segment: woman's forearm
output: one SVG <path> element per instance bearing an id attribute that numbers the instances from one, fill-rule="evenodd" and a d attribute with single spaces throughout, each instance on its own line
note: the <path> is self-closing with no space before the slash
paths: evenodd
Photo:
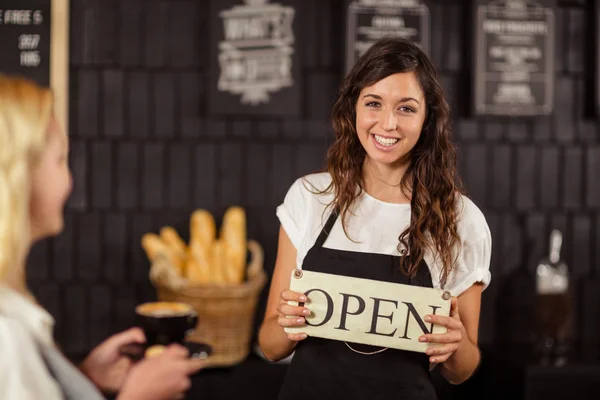
<path id="1" fill-rule="evenodd" d="M 471 377 L 479 365 L 481 355 L 478 347 L 470 339 L 466 338 L 465 339 L 451 357 L 441 365 L 441 373 L 449 382 L 456 385 L 462 383 Z"/>
<path id="2" fill-rule="evenodd" d="M 261 350 L 266 358 L 272 361 L 278 361 L 290 355 L 295 349 L 297 342 L 289 340 L 284 330 L 277 322 L 277 316 L 273 316 L 265 319 L 259 331 L 259 335 L 258 340 Z"/>

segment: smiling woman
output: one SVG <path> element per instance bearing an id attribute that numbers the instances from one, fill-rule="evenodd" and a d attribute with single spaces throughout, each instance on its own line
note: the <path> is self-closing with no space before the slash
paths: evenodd
<path id="1" fill-rule="evenodd" d="M 293 184 L 276 213 L 281 223 L 278 252 L 265 318 L 259 333 L 259 343 L 265 356 L 276 361 L 295 352 L 279 399 L 300 399 L 309 398 L 384 399 L 401 397 L 405 399 L 436 399 L 429 371 L 432 364 L 440 366 L 442 374 L 452 383 L 461 383 L 472 375 L 480 359 L 477 343 L 481 291 L 490 283 L 491 235 L 484 216 L 475 204 L 462 194 L 456 174 L 456 155 L 452 145 L 448 105 L 436 71 L 426 55 L 414 44 L 399 38 L 385 38 L 374 44 L 358 61 L 343 82 L 332 113 L 332 122 L 336 137 L 327 154 L 327 172 L 302 177 Z M 418 340 L 438 344 L 422 353 L 391 349 L 307 336 L 302 330 L 311 311 L 306 294 L 290 291 L 290 277 L 294 269 L 424 287 L 444 288 L 453 295 L 450 316 L 426 315 L 423 320 L 445 328 L 445 333 L 425 333 Z"/>
<path id="2" fill-rule="evenodd" d="M 392 74 L 370 86 L 363 88 L 359 96 L 359 100 L 356 105 L 356 128 L 358 137 L 363 147 L 371 160 L 386 164 L 406 164 L 409 152 L 416 144 L 420 136 L 426 113 L 426 108 L 419 105 L 424 102 L 424 96 L 413 72 Z"/>

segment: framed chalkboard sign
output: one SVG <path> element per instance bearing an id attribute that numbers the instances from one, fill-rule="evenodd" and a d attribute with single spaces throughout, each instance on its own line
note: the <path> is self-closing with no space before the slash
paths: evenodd
<path id="1" fill-rule="evenodd" d="M 525 116 L 547 115 L 552 113 L 554 100 L 555 44 L 555 0 L 477 0 L 474 4 L 474 69 L 474 110 L 476 115 Z"/>
<path id="2" fill-rule="evenodd" d="M 19 75 L 33 80 L 41 85 L 48 86 L 53 89 L 56 101 L 55 106 L 56 117 L 68 133 L 68 84 L 69 80 L 68 65 L 69 0 L 3 0 L 0 4 L 0 72 L 12 75 Z"/>
<path id="3" fill-rule="evenodd" d="M 347 38 L 346 49 L 346 73 L 350 70 L 359 58 L 378 40 L 386 36 L 399 36 L 411 41 L 419 46 L 426 54 L 430 54 L 430 12 L 427 3 L 422 0 L 347 0 L 347 25 L 346 34 Z"/>
<path id="4" fill-rule="evenodd" d="M 233 115 L 262 116 L 298 116 L 301 112 L 302 74 L 301 59 L 299 55 L 301 38 L 298 21 L 302 7 L 302 0 L 210 0 L 210 22 L 211 42 L 209 52 L 210 58 L 209 81 L 211 82 L 208 100 L 209 114 L 217 116 Z"/>

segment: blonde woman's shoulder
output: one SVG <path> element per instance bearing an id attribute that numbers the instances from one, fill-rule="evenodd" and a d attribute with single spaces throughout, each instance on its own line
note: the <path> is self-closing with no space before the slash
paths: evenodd
<path id="1" fill-rule="evenodd" d="M 10 386 L 10 382 L 19 377 L 14 374 L 21 374 L 29 369 L 28 362 L 28 355 L 33 352 L 37 352 L 37 346 L 32 336 L 22 324 L 13 318 L 0 314 L 0 353 L 2 356 L 0 358 L 0 394 L 4 394 L 3 388 Z M 11 397 L 0 396 L 0 398 L 13 398 Z"/>
<path id="2" fill-rule="evenodd" d="M 48 400 L 61 399 L 57 384 L 50 375 L 39 350 L 38 345 L 33 336 L 22 323 L 14 319 L 0 314 L 0 371 L 0 399 L 11 399 L 30 400 L 43 398 Z"/>
<path id="3" fill-rule="evenodd" d="M 7 365 L 16 365 L 28 354 L 32 351 L 37 352 L 37 345 L 33 336 L 19 320 L 0 314 L 0 354 L 3 354 L 0 358 L 0 372 Z"/>
<path id="4" fill-rule="evenodd" d="M 23 324 L 15 319 L 2 314 L 0 314 L 0 346 L 4 347 L 5 350 L 10 351 L 14 351 L 8 347 L 15 348 L 12 345 L 18 344 L 16 339 L 24 340 L 28 340 L 28 338 L 31 338 L 31 334 L 27 330 Z M 2 352 L 3 356 L 4 357 L 0 357 L 0 363 L 4 358 L 5 353 Z"/>

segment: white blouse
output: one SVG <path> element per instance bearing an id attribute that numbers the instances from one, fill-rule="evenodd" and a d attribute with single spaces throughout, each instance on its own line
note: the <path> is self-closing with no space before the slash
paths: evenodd
<path id="1" fill-rule="evenodd" d="M 53 338 L 54 319 L 49 313 L 28 298 L 0 283 L 0 400 L 62 400 L 66 397 L 72 399 L 98 400 L 104 398 L 94 385 L 72 364 L 64 356 L 56 347 Z"/>
<path id="2" fill-rule="evenodd" d="M 58 384 L 50 374 L 43 359 L 39 348 L 40 344 L 53 345 L 52 332 L 54 321 L 53 317 L 43 309 L 19 293 L 5 286 L 0 286 L 0 398 L 8 400 L 13 399 L 25 400 L 44 399 L 50 400 L 63 399 L 62 392 Z"/>
<path id="3" fill-rule="evenodd" d="M 341 250 L 399 256 L 398 245 L 398 236 L 409 226 L 411 215 L 411 204 L 398 204 L 382 202 L 364 192 L 357 200 L 347 224 L 348 239 L 342 228 L 341 217 L 337 220 L 323 247 Z M 313 192 L 325 190 L 332 180 L 328 173 L 318 173 L 299 178 L 290 188 L 283 202 L 277 209 L 277 215 L 283 228 L 297 251 L 296 267 L 301 268 L 304 258 L 317 239 L 330 213 L 326 207 L 332 200 L 332 194 L 319 195 Z M 448 277 L 445 288 L 457 297 L 476 282 L 481 282 L 485 290 L 491 281 L 490 264 L 492 240 L 490 231 L 483 213 L 469 198 L 462 196 L 458 205 L 458 231 L 461 241 L 456 264 Z M 442 266 L 440 258 L 426 251 L 424 258 L 429 268 L 434 287 L 439 288 Z"/>

